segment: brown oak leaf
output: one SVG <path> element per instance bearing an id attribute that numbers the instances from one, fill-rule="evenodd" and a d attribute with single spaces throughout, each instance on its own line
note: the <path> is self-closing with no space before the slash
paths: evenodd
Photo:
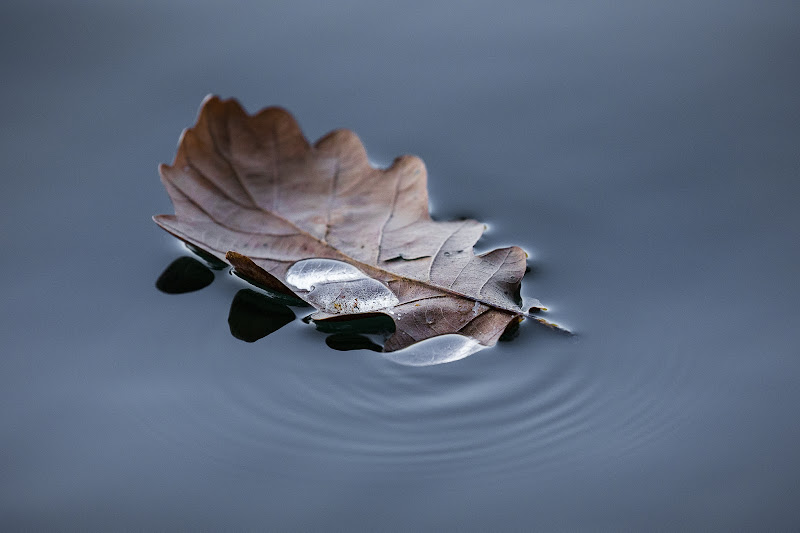
<path id="1" fill-rule="evenodd" d="M 160 165 L 161 178 L 174 204 L 175 215 L 155 215 L 155 222 L 174 236 L 230 263 L 239 274 L 261 286 L 300 297 L 316 307 L 314 321 L 347 319 L 355 315 L 388 314 L 397 327 L 382 349 L 390 353 L 431 337 L 455 334 L 475 340 L 478 346 L 492 346 L 508 326 L 524 318 L 519 292 L 527 255 L 516 245 L 475 256 L 472 248 L 486 227 L 473 219 L 440 223 L 429 216 L 426 167 L 417 156 L 400 156 L 387 169 L 373 168 L 357 135 L 349 130 L 335 130 L 311 145 L 292 116 L 282 108 L 271 107 L 249 116 L 237 101 L 209 97 L 203 102 L 196 125 L 183 132 L 173 165 Z"/>

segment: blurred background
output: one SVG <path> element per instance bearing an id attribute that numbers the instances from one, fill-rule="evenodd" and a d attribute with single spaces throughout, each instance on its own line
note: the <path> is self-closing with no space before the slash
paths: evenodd
<path id="1" fill-rule="evenodd" d="M 111 530 L 128 529 L 407 530 L 792 530 L 800 523 L 800 454 L 798 329 L 800 196 L 800 5 L 793 1 L 556 2 L 291 2 L 6 2 L 0 6 L 0 247 L 0 295 L 0 525 L 5 529 Z M 155 169 L 173 158 L 177 140 L 208 93 L 237 98 L 251 111 L 278 104 L 293 112 L 311 141 L 339 126 L 358 132 L 375 164 L 386 165 L 403 152 L 417 154 L 427 163 L 432 214 L 441 219 L 470 216 L 490 224 L 480 250 L 517 243 L 532 255 L 522 291 L 550 307 L 549 317 L 579 333 L 569 340 L 524 323 L 518 338 L 455 363 L 425 368 L 402 367 L 371 351 L 332 351 L 321 333 L 297 320 L 253 344 L 232 337 L 227 322 L 231 299 L 244 285 L 224 271 L 204 290 L 177 296 L 159 293 L 154 282 L 170 261 L 189 253 L 149 219 L 172 208 Z"/>

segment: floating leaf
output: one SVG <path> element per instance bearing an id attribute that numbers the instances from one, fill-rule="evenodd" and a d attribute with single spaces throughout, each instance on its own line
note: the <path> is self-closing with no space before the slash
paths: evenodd
<path id="1" fill-rule="evenodd" d="M 493 345 L 510 324 L 515 324 L 526 315 L 521 306 L 520 281 L 526 269 L 526 252 L 515 246 L 475 255 L 472 248 L 486 227 L 475 220 L 434 222 L 428 213 L 427 176 L 423 162 L 415 156 L 399 156 L 388 169 L 372 168 L 359 138 L 349 130 L 335 130 L 311 146 L 288 111 L 273 106 L 249 116 L 236 101 L 209 97 L 203 104 L 196 124 L 182 134 L 174 164 L 159 167 L 163 182 L 173 202 L 176 215 L 160 215 L 153 218 L 166 231 L 221 260 L 226 260 L 246 279 L 273 292 L 298 296 L 319 310 L 311 318 L 316 322 L 349 318 L 366 313 L 385 313 L 395 322 L 396 328 L 383 347 L 384 352 L 393 352 L 434 337 L 452 353 L 441 358 L 461 357 L 485 346 Z M 427 361 L 424 353 L 413 361 Z"/>

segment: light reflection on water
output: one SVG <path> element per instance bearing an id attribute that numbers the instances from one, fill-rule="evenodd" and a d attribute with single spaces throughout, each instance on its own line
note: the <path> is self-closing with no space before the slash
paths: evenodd
<path id="1" fill-rule="evenodd" d="M 411 366 L 429 366 L 454 362 L 469 356 L 479 351 L 485 347 L 474 339 L 454 334 L 449 334 L 431 338 L 408 347 L 402 350 L 383 354 L 384 357 L 399 364 Z"/>

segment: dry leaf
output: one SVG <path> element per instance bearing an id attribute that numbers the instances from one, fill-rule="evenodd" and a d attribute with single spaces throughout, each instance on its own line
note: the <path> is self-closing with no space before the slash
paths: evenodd
<path id="1" fill-rule="evenodd" d="M 175 215 L 159 215 L 153 219 L 169 233 L 231 264 L 244 277 L 277 292 L 296 295 L 318 308 L 314 321 L 350 319 L 355 314 L 387 313 L 397 327 L 382 349 L 388 353 L 427 339 L 446 336 L 441 343 L 465 352 L 494 344 L 509 324 L 525 316 L 519 296 L 520 282 L 526 267 L 526 253 L 518 247 L 501 248 L 476 257 L 472 248 L 485 229 L 478 221 L 435 222 L 429 217 L 425 164 L 415 156 L 399 156 L 388 169 L 373 169 L 357 136 L 349 130 L 336 130 L 310 146 L 293 117 L 284 109 L 270 107 L 250 117 L 236 101 L 209 97 L 202 106 L 196 125 L 182 134 L 174 164 L 160 166 L 161 177 L 175 207 Z M 454 344 L 453 333 L 468 342 Z"/>

